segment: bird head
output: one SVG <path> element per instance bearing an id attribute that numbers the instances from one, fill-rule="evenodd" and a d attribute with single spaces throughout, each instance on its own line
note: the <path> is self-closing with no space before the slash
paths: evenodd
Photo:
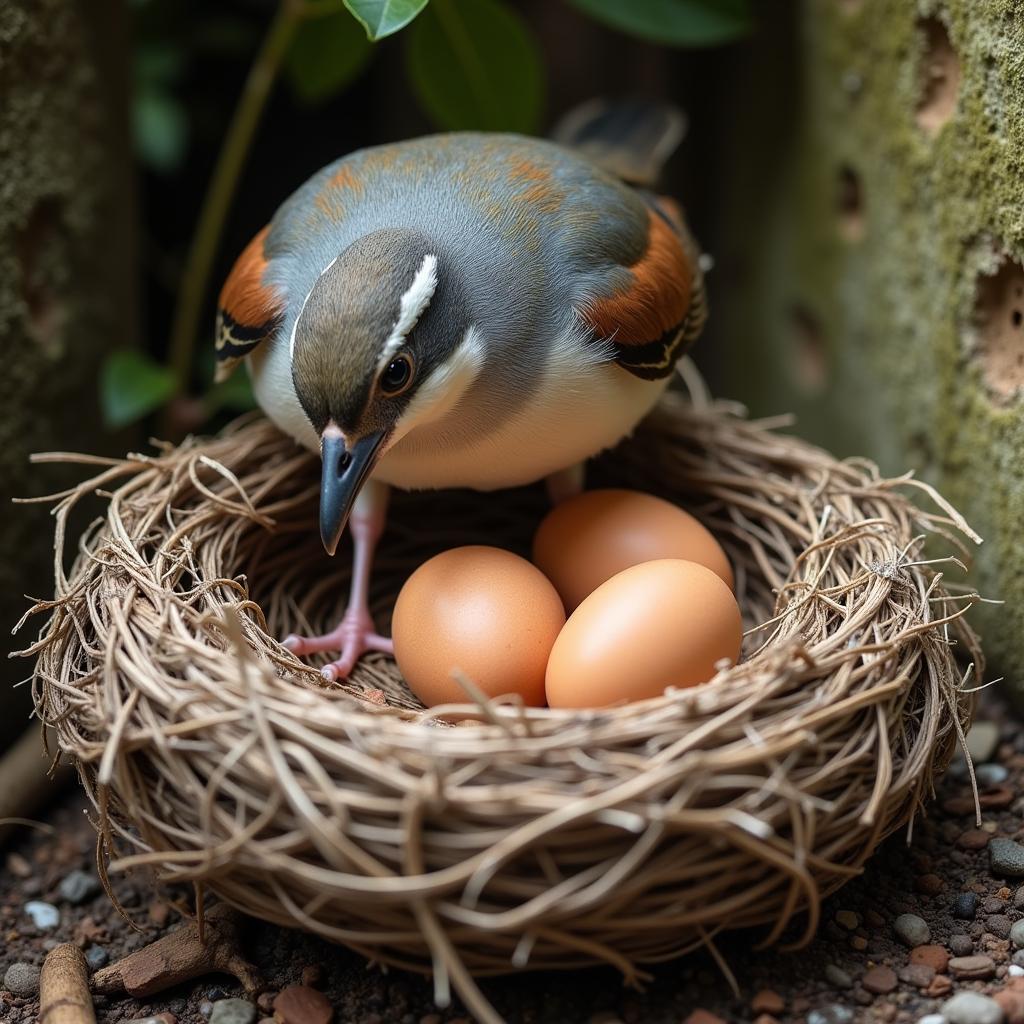
<path id="1" fill-rule="evenodd" d="M 385 451 L 419 423 L 436 418 L 453 404 L 479 370 L 479 356 L 457 274 L 427 235 L 408 230 L 388 229 L 366 234 L 343 251 L 320 275 L 304 301 L 291 335 L 292 378 L 299 401 L 320 439 L 322 460 L 320 531 L 327 552 L 333 555 L 356 497 Z"/>

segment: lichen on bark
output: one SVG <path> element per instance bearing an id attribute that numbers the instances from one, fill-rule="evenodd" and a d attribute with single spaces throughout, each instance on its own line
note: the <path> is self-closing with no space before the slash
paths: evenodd
<path id="1" fill-rule="evenodd" d="M 789 20 L 777 16 L 753 45 L 727 115 L 734 144 L 724 159 L 727 174 L 717 258 L 724 276 L 716 304 L 723 387 L 759 412 L 797 411 L 800 430 L 841 453 L 874 456 L 888 473 L 913 469 L 939 486 L 985 538 L 970 579 L 984 594 L 1007 603 L 978 607 L 973 615 L 995 667 L 1012 679 L 1024 678 L 1024 544 L 1017 538 L 1024 513 L 1024 397 L 1013 382 L 994 390 L 993 372 L 1004 378 L 1016 364 L 1024 382 L 1024 313 L 1007 294 L 993 302 L 990 275 L 1024 261 L 1024 93 L 1019 82 L 1024 50 L 1024 7 L 1019 0 L 858 0 L 807 0 Z M 995 322 L 1001 362 L 985 367 L 996 344 L 984 341 Z"/>

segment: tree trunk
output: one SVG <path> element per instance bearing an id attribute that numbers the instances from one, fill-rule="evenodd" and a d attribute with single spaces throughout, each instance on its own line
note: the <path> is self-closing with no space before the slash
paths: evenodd
<path id="1" fill-rule="evenodd" d="M 29 468 L 31 452 L 56 449 L 99 451 L 112 445 L 99 420 L 96 373 L 105 350 L 129 344 L 133 317 L 134 272 L 131 260 L 132 178 L 126 116 L 128 59 L 124 5 L 116 0 L 5 0 L 0 7 L 0 326 L 4 366 L 0 378 L 0 485 L 4 509 L 0 518 L 0 621 L 10 628 L 27 606 L 23 595 L 50 596 L 53 586 L 52 521 L 43 507 L 8 505 L 12 497 L 46 493 L 66 484 L 68 477 L 48 467 Z M 27 687 L 12 691 L 9 684 L 30 674 L 28 662 L 3 660 L 0 694 L 0 749 L 28 724 L 30 702 Z M 31 627 L 14 641 L 18 648 L 29 643 Z"/>
<path id="2" fill-rule="evenodd" d="M 1024 13 L 1018 0 L 921 0 L 807 0 L 801 5 L 774 5 L 762 14 L 762 34 L 730 71 L 731 101 L 722 105 L 733 146 L 719 158 L 728 182 L 724 190 L 713 308 L 720 359 L 720 390 L 744 401 L 757 413 L 796 410 L 799 430 L 841 453 L 872 455 L 890 474 L 910 469 L 939 486 L 985 539 L 968 582 L 1006 605 L 978 607 L 972 615 L 998 673 L 1020 681 L 1024 668 L 1024 410 L 1020 390 L 1024 383 L 1024 98 L 1019 74 L 1024 47 Z"/>

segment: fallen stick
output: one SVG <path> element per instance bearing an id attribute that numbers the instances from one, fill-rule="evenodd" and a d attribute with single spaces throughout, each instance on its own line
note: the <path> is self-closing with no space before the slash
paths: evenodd
<path id="1" fill-rule="evenodd" d="M 40 726 L 36 723 L 27 729 L 0 759 L 0 777 L 5 781 L 0 793 L 0 846 L 15 834 L 15 825 L 22 819 L 28 818 L 59 795 L 72 776 L 70 768 L 62 762 L 57 765 L 52 776 L 47 773 L 53 756 L 45 753 Z"/>
<path id="2" fill-rule="evenodd" d="M 202 934 L 197 922 L 190 922 L 173 932 L 96 973 L 92 981 L 93 992 L 107 994 L 124 992 L 137 997 L 145 997 L 191 979 L 215 972 L 233 974 L 250 996 L 260 991 L 262 983 L 257 971 L 241 954 L 237 913 L 225 904 L 218 904 L 205 913 Z"/>
<path id="3" fill-rule="evenodd" d="M 46 957 L 40 974 L 40 1008 L 38 1018 L 39 1024 L 95 1024 L 96 1019 L 89 986 L 86 962 L 80 948 L 73 944 L 67 943 L 55 947 Z"/>

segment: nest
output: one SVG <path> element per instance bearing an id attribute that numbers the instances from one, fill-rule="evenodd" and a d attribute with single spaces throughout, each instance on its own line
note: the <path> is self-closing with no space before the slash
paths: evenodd
<path id="1" fill-rule="evenodd" d="M 295 628 L 320 631 L 338 620 L 347 591 L 347 553 L 328 561 L 316 533 L 319 463 L 263 420 L 246 419 L 219 436 L 116 461 L 89 460 L 98 475 L 57 498 L 57 598 L 35 607 L 49 616 L 34 646 L 36 707 L 75 763 L 97 814 L 101 853 L 111 871 L 149 865 L 165 880 L 201 885 L 250 915 L 321 934 L 380 961 L 432 972 L 441 1000 L 452 982 L 478 1017 L 494 1020 L 471 978 L 520 969 L 612 964 L 634 982 L 650 964 L 707 944 L 723 929 L 759 927 L 765 943 L 805 941 L 817 927 L 820 899 L 859 871 L 883 837 L 913 821 L 969 721 L 972 701 L 953 652 L 956 646 L 977 665 L 981 655 L 961 616 L 977 595 L 942 582 L 939 570 L 958 559 L 925 552 L 925 536 L 939 537 L 943 555 L 959 547 L 958 533 L 977 540 L 957 513 L 930 488 L 908 477 L 884 479 L 866 459 L 841 460 L 724 406 L 671 395 L 630 441 L 594 464 L 590 482 L 638 488 L 670 498 L 694 513 L 717 535 L 730 556 L 747 625 L 743 659 L 704 686 L 602 711 L 532 709 L 468 695 L 457 727 L 419 705 L 388 657 L 367 656 L 345 686 L 330 686 L 277 642 Z M 491 543 L 524 553 L 546 506 L 541 487 L 496 494 L 396 494 L 375 570 L 373 603 L 378 625 L 386 629 L 394 596 L 412 570 L 434 552 L 463 543 Z M 106 500 L 106 513 L 86 531 L 69 575 L 60 566 L 69 514 L 94 491 Z"/>

